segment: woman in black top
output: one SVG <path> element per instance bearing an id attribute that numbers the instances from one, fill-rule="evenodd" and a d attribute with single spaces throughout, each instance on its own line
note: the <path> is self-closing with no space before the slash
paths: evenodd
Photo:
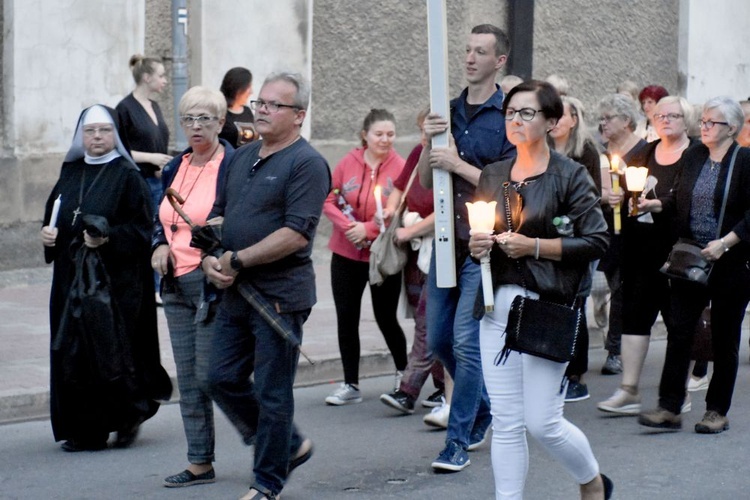
<path id="1" fill-rule="evenodd" d="M 254 127 L 254 116 L 251 109 L 246 104 L 252 92 L 252 74 L 248 69 L 241 67 L 236 67 L 229 70 L 224 77 L 220 89 L 227 101 L 227 111 L 224 125 L 219 135 L 220 139 L 227 140 L 232 146 L 237 147 L 247 144 L 257 139 L 258 135 Z"/>
<path id="2" fill-rule="evenodd" d="M 666 260 L 674 240 L 672 226 L 668 214 L 640 212 L 637 217 L 623 217 L 622 240 L 623 291 L 622 380 L 621 385 L 610 398 L 596 405 L 602 411 L 624 415 L 637 415 L 641 408 L 641 398 L 638 388 L 641 374 L 649 346 L 651 329 L 660 311 L 665 322 L 669 322 L 669 296 L 668 279 L 658 271 Z M 649 170 L 647 189 L 642 196 L 641 206 L 648 206 L 669 195 L 673 187 L 680 168 L 679 160 L 690 143 L 687 132 L 693 120 L 693 108 L 684 98 L 672 96 L 662 98 L 654 109 L 653 117 L 658 140 L 649 144 L 642 153 L 631 159 L 631 166 L 646 166 Z"/>
<path id="3" fill-rule="evenodd" d="M 738 356 L 742 322 L 750 299 L 750 149 L 741 147 L 735 142 L 745 120 L 740 105 L 729 97 L 717 97 L 705 102 L 701 119 L 701 143 L 686 150 L 680 162 L 682 167 L 673 190 L 663 199 L 650 202 L 642 208 L 655 212 L 675 213 L 672 223 L 679 237 L 691 239 L 704 246 L 701 254 L 714 265 L 707 286 L 671 279 L 671 321 L 667 322 L 668 345 L 659 388 L 659 400 L 657 409 L 639 415 L 639 424 L 650 427 L 675 430 L 682 428 L 681 407 L 684 401 L 692 343 L 697 322 L 703 310 L 710 301 L 714 370 L 706 397 L 706 414 L 695 426 L 696 433 L 721 433 L 729 428 L 727 414 L 731 404 L 738 367 Z M 724 217 L 719 222 L 731 163 L 736 152 L 736 159 L 731 174 Z"/>

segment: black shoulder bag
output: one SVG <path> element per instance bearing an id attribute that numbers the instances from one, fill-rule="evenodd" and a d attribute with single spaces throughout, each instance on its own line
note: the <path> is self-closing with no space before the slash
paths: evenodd
<path id="1" fill-rule="evenodd" d="M 576 298 L 571 306 L 530 298 L 527 293 L 525 278 L 523 278 L 524 295 L 515 296 L 510 308 L 505 335 L 505 344 L 495 361 L 496 365 L 505 362 L 512 350 L 540 357 L 560 363 L 569 362 L 574 354 L 581 321 L 582 311 L 576 304 Z M 508 229 L 512 231 L 510 201 L 508 192 L 509 182 L 503 184 L 505 203 L 505 209 Z M 522 278 L 523 274 L 520 263 L 516 260 Z"/>

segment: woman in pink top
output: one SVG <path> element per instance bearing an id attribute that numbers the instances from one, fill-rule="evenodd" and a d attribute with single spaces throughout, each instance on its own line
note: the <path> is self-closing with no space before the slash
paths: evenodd
<path id="1" fill-rule="evenodd" d="M 334 224 L 329 246 L 333 253 L 331 264 L 331 284 L 337 315 L 339 345 L 344 371 L 344 383 L 325 400 L 327 404 L 338 406 L 362 402 L 358 384 L 360 350 L 359 327 L 362 295 L 369 278 L 369 246 L 380 232 L 380 226 L 375 220 L 376 208 L 375 189 L 378 185 L 383 207 L 404 165 L 404 159 L 392 149 L 395 138 L 395 118 L 386 110 L 372 109 L 365 118 L 361 132 L 362 147 L 353 149 L 341 160 L 332 173 L 332 190 L 324 205 L 323 212 Z M 389 277 L 380 285 L 370 287 L 375 318 L 396 364 L 396 390 L 399 386 L 401 373 L 407 365 L 406 340 L 396 315 L 401 285 L 401 273 Z"/>
<path id="2" fill-rule="evenodd" d="M 155 225 L 152 260 L 153 269 L 162 276 L 162 297 L 170 334 L 177 375 L 183 424 L 188 443 L 188 467 L 184 471 L 167 477 L 163 484 L 167 487 L 179 487 L 214 482 L 214 430 L 212 402 L 204 391 L 217 291 L 207 283 L 200 268 L 201 250 L 190 247 L 191 233 L 189 225 L 178 215 L 165 197 L 159 207 L 158 220 Z M 233 148 L 229 143 L 218 138 L 223 125 L 226 112 L 226 100 L 220 92 L 203 87 L 193 87 L 186 92 L 179 103 L 180 122 L 190 147 L 164 168 L 162 178 L 164 190 L 170 187 L 176 190 L 185 202 L 181 207 L 195 224 L 204 225 L 214 202 L 218 182 L 224 167 L 231 159 Z"/>

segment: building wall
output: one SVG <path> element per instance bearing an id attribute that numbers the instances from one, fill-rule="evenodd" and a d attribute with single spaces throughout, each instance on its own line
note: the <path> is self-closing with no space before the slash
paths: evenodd
<path id="1" fill-rule="evenodd" d="M 415 117 L 429 99 L 425 0 L 383 0 L 377 3 L 341 0 L 186 0 L 189 17 L 189 86 L 200 84 L 218 88 L 225 71 L 234 66 L 246 66 L 253 72 L 256 93 L 266 75 L 280 69 L 293 69 L 311 77 L 312 105 L 304 132 L 333 165 L 357 143 L 362 120 L 370 108 L 383 107 L 395 112 L 398 130 L 397 150 L 405 156 L 418 139 Z M 11 254 L 28 255 L 11 235 L 36 235 L 44 201 L 58 174 L 62 156 L 68 147 L 79 111 L 96 101 L 113 106 L 135 86 L 126 61 L 135 53 L 160 56 L 170 76 L 172 39 L 171 0 L 59 0 L 0 0 L 0 24 L 3 28 L 0 87 L 3 118 L 0 128 L 0 228 L 5 232 L 0 244 L 0 269 L 7 267 Z M 554 72 L 568 78 L 573 91 L 590 109 L 622 80 L 630 79 L 641 85 L 658 83 L 696 103 L 722 93 L 739 99 L 748 97 L 750 32 L 744 28 L 750 16 L 748 0 L 635 0 L 631 1 L 535 0 L 533 75 L 541 79 Z M 463 60 L 465 37 L 473 25 L 489 22 L 507 30 L 508 0 L 448 0 L 450 90 L 454 96 L 464 87 Z M 157 97 L 175 137 L 172 89 Z"/>
<path id="2" fill-rule="evenodd" d="M 682 88 L 681 92 L 691 103 L 701 103 L 712 97 L 726 95 L 738 100 L 748 99 L 750 95 L 750 32 L 747 25 L 750 20 L 750 1 L 716 0 L 709 2 L 697 0 L 681 0 L 681 33 L 679 50 Z"/>
<path id="3" fill-rule="evenodd" d="M 570 94 L 581 99 L 589 110 L 593 111 L 598 100 L 606 94 L 615 92 L 617 85 L 624 80 L 632 80 L 641 87 L 651 84 L 660 84 L 671 92 L 678 92 L 678 38 L 679 0 L 635 0 L 627 2 L 612 0 L 593 2 L 586 0 L 537 0 L 535 12 L 533 69 L 535 78 L 543 79 L 554 73 L 567 79 L 571 87 Z"/>

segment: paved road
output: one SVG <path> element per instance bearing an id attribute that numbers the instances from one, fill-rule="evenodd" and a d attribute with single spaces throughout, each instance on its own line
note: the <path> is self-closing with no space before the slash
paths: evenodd
<path id="1" fill-rule="evenodd" d="M 444 432 L 430 430 L 421 423 L 422 409 L 412 416 L 397 416 L 377 400 L 379 394 L 390 389 L 391 376 L 363 380 L 364 403 L 347 407 L 326 407 L 322 400 L 333 387 L 329 384 L 296 389 L 298 424 L 315 441 L 316 451 L 311 461 L 296 470 L 282 496 L 286 499 L 371 499 L 396 498 L 413 499 L 492 498 L 492 480 L 488 446 L 471 454 L 472 465 L 459 474 L 434 474 L 428 465 L 443 445 Z M 74 454 L 65 453 L 53 442 L 48 420 L 33 421 L 0 426 L 0 493 L 1 499 L 148 499 L 237 498 L 245 492 L 251 478 L 252 448 L 245 447 L 220 412 L 217 416 L 217 483 L 178 490 L 163 489 L 160 480 L 184 467 L 185 447 L 177 404 L 166 405 L 143 428 L 141 437 L 131 449 Z M 694 393 L 693 411 L 686 415 L 684 432 L 653 435 L 637 425 L 633 418 L 609 418 L 595 409 L 595 402 L 608 396 L 618 384 L 617 378 L 591 373 L 587 379 L 593 399 L 567 405 L 565 414 L 587 433 L 602 468 L 615 482 L 616 499 L 655 499 L 674 500 L 699 499 L 736 500 L 750 497 L 750 388 L 746 346 L 743 351 L 734 405 L 730 414 L 731 430 L 716 436 L 696 435 L 691 429 L 703 413 L 702 393 Z M 526 499 L 577 499 L 577 488 L 561 468 L 533 442 Z M 654 341 L 644 375 L 645 402 L 650 405 L 656 402 L 656 385 L 666 342 Z"/>

